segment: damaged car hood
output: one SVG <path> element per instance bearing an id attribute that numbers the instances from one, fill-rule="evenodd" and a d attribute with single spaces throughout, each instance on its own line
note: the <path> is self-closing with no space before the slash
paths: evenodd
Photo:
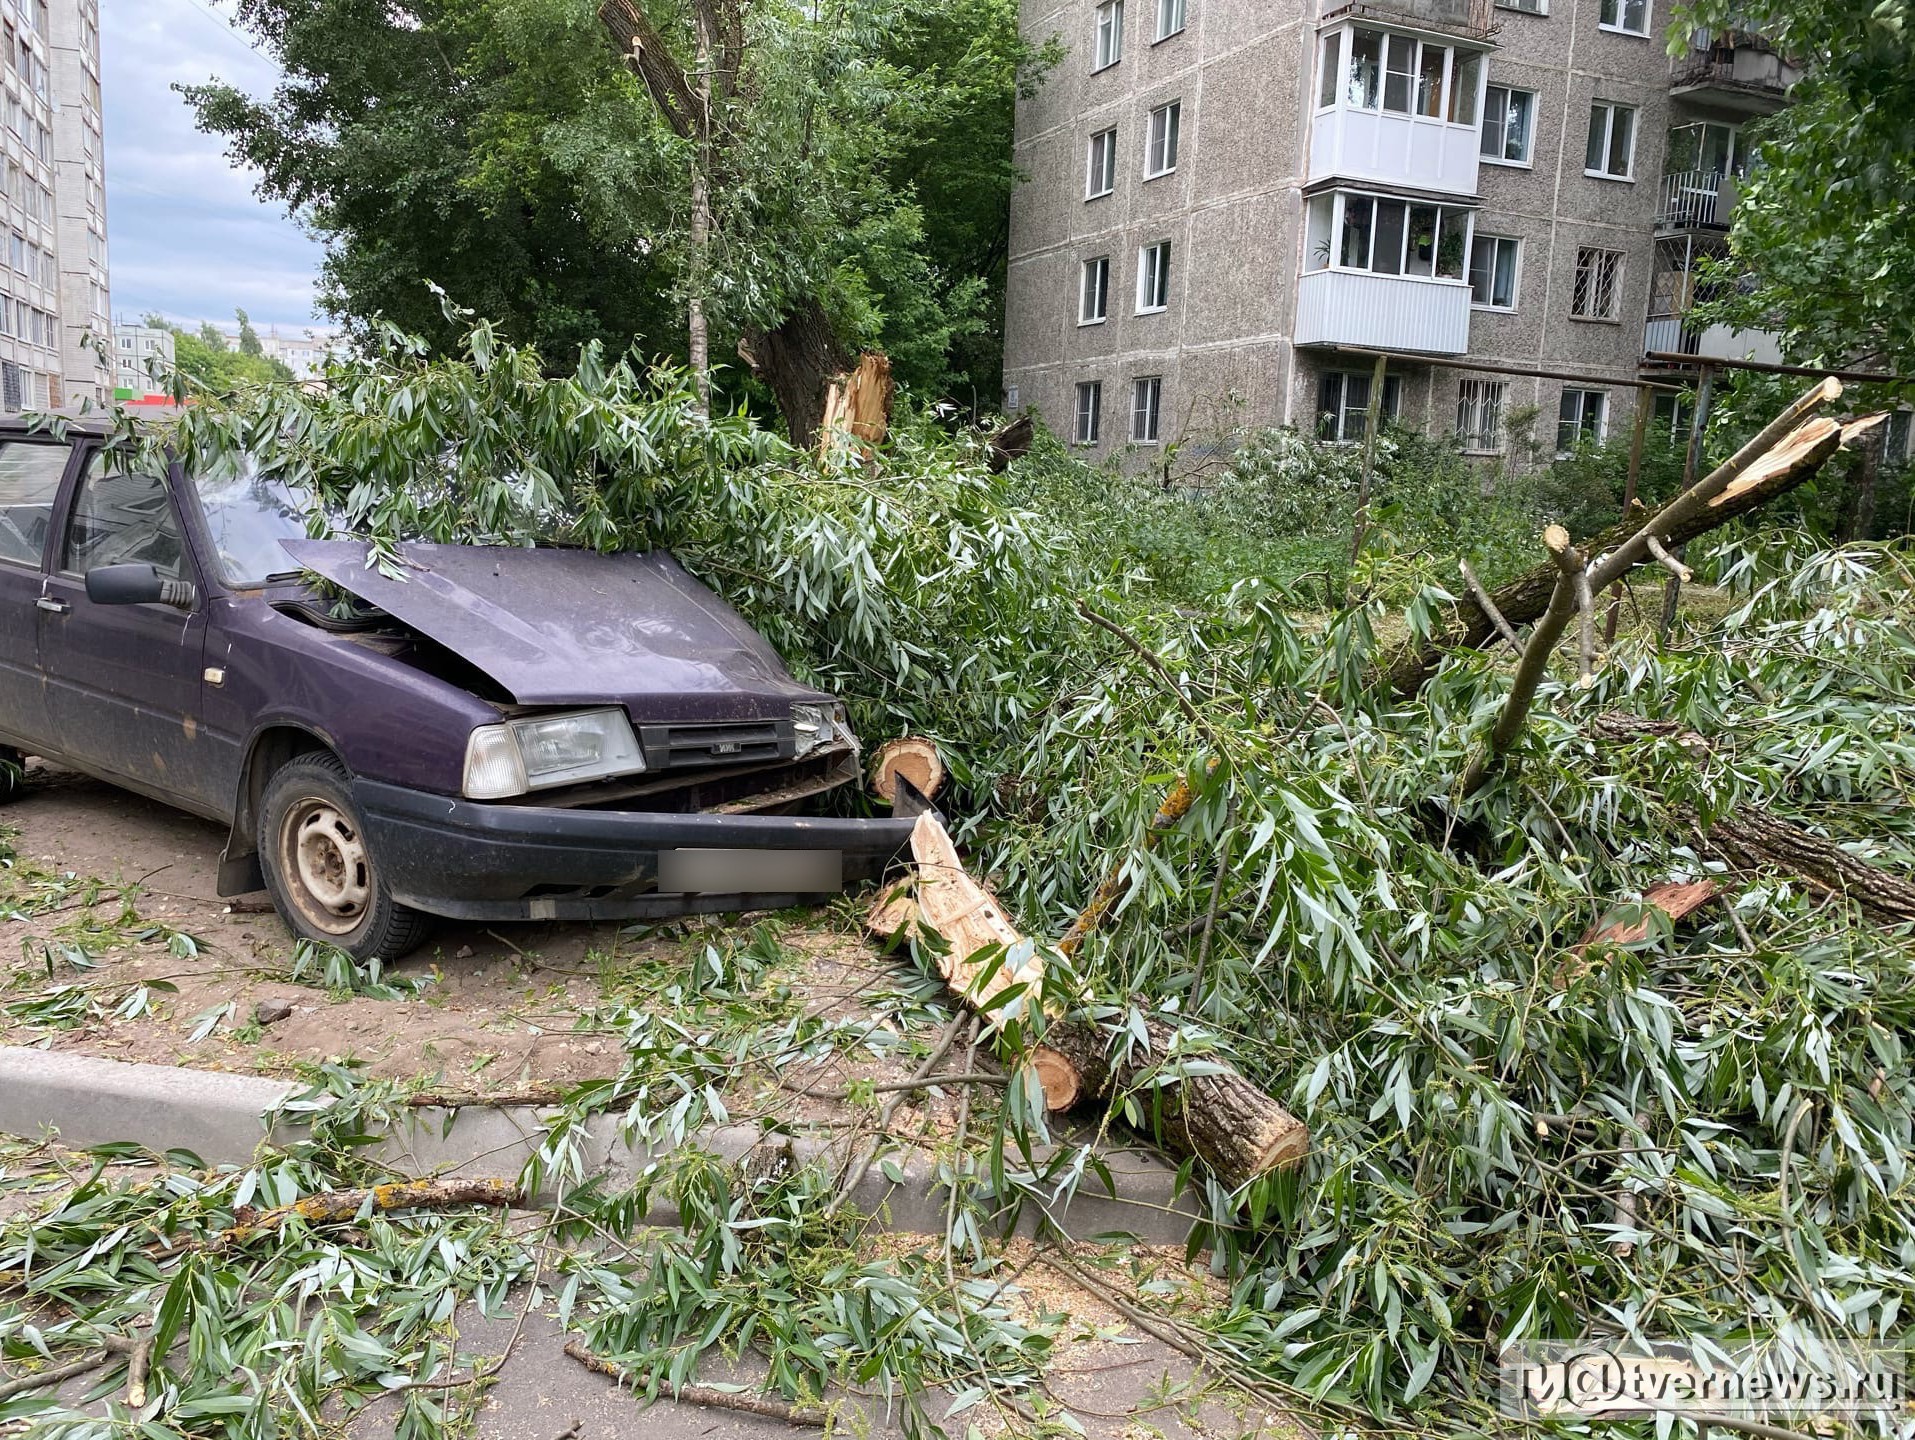
<path id="1" fill-rule="evenodd" d="M 642 713 L 651 698 L 673 701 L 680 712 L 689 697 L 708 696 L 711 716 L 764 718 L 786 713 L 792 700 L 817 698 L 819 692 L 794 681 L 773 649 L 731 608 L 663 552 L 607 554 L 581 550 L 424 544 L 401 545 L 404 579 L 392 578 L 367 565 L 367 545 L 358 541 L 283 540 L 282 546 L 301 566 L 425 635 L 491 677 L 521 705 L 589 704 L 617 700 Z"/>

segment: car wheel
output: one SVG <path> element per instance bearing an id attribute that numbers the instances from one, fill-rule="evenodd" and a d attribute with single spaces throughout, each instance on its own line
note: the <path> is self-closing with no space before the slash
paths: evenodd
<path id="1" fill-rule="evenodd" d="M 357 959 L 396 960 L 421 944 L 429 931 L 430 917 L 395 902 L 385 886 L 351 793 L 350 774 L 337 758 L 325 752 L 298 756 L 271 775 L 261 805 L 257 848 L 277 911 L 297 935 L 342 949 Z"/>
<path id="2" fill-rule="evenodd" d="M 6 747 L 0 747 L 0 805 L 18 798 L 25 788 L 24 777 L 25 758 L 19 751 Z"/>

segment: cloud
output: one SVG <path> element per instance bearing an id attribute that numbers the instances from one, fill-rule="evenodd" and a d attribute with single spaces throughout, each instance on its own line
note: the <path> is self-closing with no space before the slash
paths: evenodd
<path id="1" fill-rule="evenodd" d="M 154 309 L 178 320 L 230 320 L 235 307 L 245 308 L 255 323 L 297 330 L 316 323 L 312 290 L 323 250 L 283 208 L 254 197 L 255 174 L 228 161 L 222 139 L 198 132 L 186 102 L 170 87 L 218 78 L 256 95 L 266 94 L 277 80 L 276 68 L 215 13 L 215 0 L 143 0 L 101 6 L 110 279 L 114 312 L 131 317 Z"/>

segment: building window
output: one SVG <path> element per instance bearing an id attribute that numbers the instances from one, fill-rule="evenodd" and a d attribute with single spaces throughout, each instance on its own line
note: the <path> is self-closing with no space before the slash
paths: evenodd
<path id="1" fill-rule="evenodd" d="M 1601 444 L 1606 432 L 1606 392 L 1582 389 L 1564 389 L 1560 400 L 1557 451 L 1559 456 L 1569 454 L 1582 442 Z"/>
<path id="2" fill-rule="evenodd" d="M 1137 444 L 1157 444 L 1160 437 L 1160 415 L 1163 383 L 1161 377 L 1144 377 L 1134 380 L 1130 439 Z"/>
<path id="3" fill-rule="evenodd" d="M 1462 448 L 1466 451 L 1481 453 L 1499 452 L 1502 448 L 1502 416 L 1505 392 L 1504 381 L 1465 379 L 1460 382 L 1457 409 L 1456 430 Z"/>
<path id="4" fill-rule="evenodd" d="M 1083 261 L 1080 284 L 1080 304 L 1079 325 L 1103 324 L 1107 317 L 1110 264 L 1109 256 L 1100 256 Z"/>
<path id="5" fill-rule="evenodd" d="M 1349 442 L 1363 440 L 1367 431 L 1372 379 L 1370 373 L 1325 371 L 1319 379 L 1318 437 L 1325 442 Z M 1394 419 L 1399 412 L 1401 377 L 1386 374 L 1380 404 L 1382 419 Z"/>
<path id="6" fill-rule="evenodd" d="M 1101 422 L 1101 381 L 1079 382 L 1076 386 L 1076 395 L 1074 437 L 1076 443 L 1082 445 L 1094 445 L 1099 442 Z"/>
<path id="7" fill-rule="evenodd" d="M 1453 123 L 1475 125 L 1481 52 L 1420 41 L 1413 37 L 1354 27 L 1348 32 L 1349 54 L 1345 62 L 1340 31 L 1326 37 L 1321 50 L 1318 104 L 1326 108 L 1339 100 L 1347 108 L 1449 120 Z"/>
<path id="8" fill-rule="evenodd" d="M 1186 0 L 1158 0 L 1157 15 L 1156 40 L 1161 41 L 1183 31 L 1186 25 Z"/>
<path id="9" fill-rule="evenodd" d="M 1606 178 L 1628 179 L 1632 177 L 1635 111 L 1633 107 L 1599 101 L 1592 104 L 1586 151 L 1586 173 Z"/>
<path id="10" fill-rule="evenodd" d="M 1139 248 L 1136 303 L 1138 314 L 1159 312 L 1168 307 L 1168 296 L 1171 241 L 1165 240 Z"/>
<path id="11" fill-rule="evenodd" d="M 1341 267 L 1389 275 L 1464 280 L 1472 213 L 1459 207 L 1426 204 L 1353 193 L 1312 198 L 1306 224 L 1310 235 L 1310 268 L 1319 269 L 1333 263 Z M 1340 222 L 1335 220 L 1334 206 L 1340 206 Z M 1333 246 L 1329 237 L 1333 231 L 1337 237 Z"/>
<path id="12" fill-rule="evenodd" d="M 1537 15 L 1548 15 L 1547 0 L 1495 0 L 1496 7 Z"/>
<path id="13" fill-rule="evenodd" d="M 1473 239 L 1469 277 L 1472 288 L 1472 300 L 1475 305 L 1495 309 L 1515 309 L 1516 303 L 1520 242 L 1515 238 L 1478 235 Z"/>
<path id="14" fill-rule="evenodd" d="M 1571 314 L 1582 319 L 1614 320 L 1619 319 L 1623 252 L 1587 247 L 1578 247 Z"/>
<path id="15" fill-rule="evenodd" d="M 1110 195 L 1114 189 L 1117 148 L 1117 131 L 1113 128 L 1090 136 L 1087 163 L 1086 200 Z"/>
<path id="16" fill-rule="evenodd" d="M 1480 150 L 1482 157 L 1498 163 L 1529 165 L 1531 161 L 1536 96 L 1534 92 L 1491 84 L 1485 90 Z"/>
<path id="17" fill-rule="evenodd" d="M 1100 71 L 1118 63 L 1122 57 L 1124 8 L 1124 0 L 1108 0 L 1096 8 L 1095 50 L 1094 71 Z"/>
<path id="18" fill-rule="evenodd" d="M 1177 168 L 1180 133 L 1181 101 L 1174 101 L 1151 111 L 1148 118 L 1145 179 L 1155 178 L 1172 172 Z"/>
<path id="19" fill-rule="evenodd" d="M 1649 0 L 1602 0 L 1600 15 L 1600 25 L 1603 29 L 1641 36 L 1648 35 Z"/>

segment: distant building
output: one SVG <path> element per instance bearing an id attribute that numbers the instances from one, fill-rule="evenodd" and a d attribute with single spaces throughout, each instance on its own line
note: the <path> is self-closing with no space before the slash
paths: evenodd
<path id="1" fill-rule="evenodd" d="M 113 350 L 115 362 L 114 399 L 125 401 L 168 394 L 166 378 L 175 363 L 175 347 L 173 331 L 144 324 L 116 323 L 113 327 Z"/>
<path id="2" fill-rule="evenodd" d="M 97 0 L 0 0 L 0 91 L 7 116 L 0 126 L 0 410 L 11 411 L 106 401 L 114 381 L 114 366 L 103 354 L 110 328 Z"/>
<path id="3" fill-rule="evenodd" d="M 344 345 L 337 329 L 307 328 L 296 335 L 283 335 L 277 326 L 256 331 L 264 356 L 284 362 L 297 381 L 307 381 L 319 378 L 329 357 Z M 238 327 L 220 326 L 220 331 L 229 350 L 238 350 L 240 341 Z"/>
<path id="4" fill-rule="evenodd" d="M 1515 419 L 1545 448 L 1613 434 L 1631 421 L 1640 377 L 1679 378 L 1702 358 L 1774 358 L 1773 337 L 1692 323 L 1700 260 L 1721 254 L 1748 148 L 1743 123 L 1780 108 L 1798 71 L 1754 34 L 1700 34 L 1673 63 L 1664 48 L 1667 12 L 1646 0 L 1070 0 L 1021 0 L 1023 33 L 1036 44 L 1061 35 L 1068 57 L 1017 109 L 1016 163 L 1029 176 L 1013 198 L 1006 325 L 1006 405 L 1037 410 L 1055 431 L 1092 453 L 1175 443 L 1226 423 L 1297 424 L 1335 442 L 1362 437 L 1378 355 L 1386 366 L 1379 410 L 1487 455 L 1505 451 Z"/>

